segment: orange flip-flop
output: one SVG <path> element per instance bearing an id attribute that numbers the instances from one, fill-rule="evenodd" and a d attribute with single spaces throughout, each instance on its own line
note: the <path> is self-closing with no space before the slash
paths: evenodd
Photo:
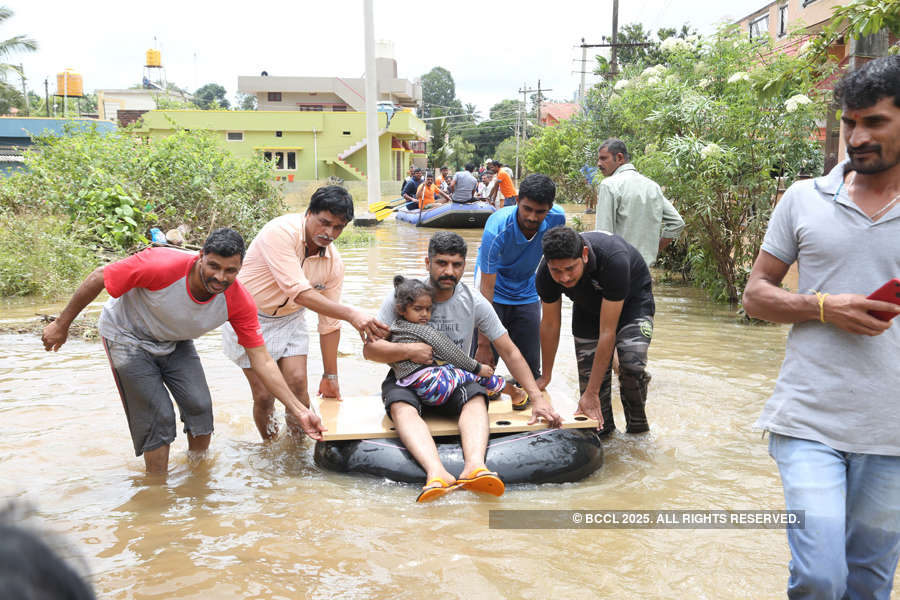
<path id="1" fill-rule="evenodd" d="M 472 472 L 471 477 L 457 479 L 457 483 L 467 490 L 491 494 L 498 497 L 504 494 L 505 489 L 505 485 L 495 472 L 491 472 L 486 468 L 482 467 Z"/>
<path id="2" fill-rule="evenodd" d="M 416 502 L 428 502 L 436 499 L 460 487 L 459 482 L 449 484 L 440 478 L 433 478 L 427 481 L 421 492 L 417 497 Z M 440 485 L 431 485 L 436 482 Z"/>

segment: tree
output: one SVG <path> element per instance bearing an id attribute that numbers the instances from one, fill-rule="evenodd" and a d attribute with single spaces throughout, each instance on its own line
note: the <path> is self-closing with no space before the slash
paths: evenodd
<path id="1" fill-rule="evenodd" d="M 614 136 L 625 140 L 638 170 L 660 184 L 687 222 L 685 232 L 677 244 L 685 254 L 684 265 L 695 283 L 706 289 L 715 300 L 737 303 L 780 190 L 801 175 L 821 172 L 823 156 L 816 135 L 825 99 L 812 80 L 783 76 L 795 72 L 803 58 L 777 53 L 762 53 L 733 25 L 708 38 L 670 36 L 659 45 L 662 61 L 655 65 L 624 64 L 621 79 L 601 82 L 588 93 L 585 112 L 572 120 L 575 131 L 550 127 L 528 143 L 527 168 L 570 168 L 577 165 L 582 143 L 595 150 L 600 140 Z M 766 83 L 775 80 L 787 81 L 777 89 Z"/>
<path id="2" fill-rule="evenodd" d="M 257 99 L 256 95 L 249 94 L 245 94 L 239 91 L 237 94 L 238 106 L 235 108 L 244 111 L 252 111 L 257 110 Z"/>
<path id="3" fill-rule="evenodd" d="M 450 165 L 454 171 L 462 170 L 466 164 L 474 162 L 474 155 L 475 145 L 465 140 L 461 135 L 451 136 L 447 145 Z"/>
<path id="4" fill-rule="evenodd" d="M 434 110 L 440 110 L 444 114 L 458 114 L 463 112 L 462 104 L 456 97 L 454 80 L 450 72 L 442 67 L 437 66 L 421 77 L 422 93 L 424 108 L 424 118 L 435 116 Z"/>
<path id="5" fill-rule="evenodd" d="M 683 40 L 697 35 L 696 30 L 692 30 L 688 24 L 683 24 L 680 30 L 673 28 L 661 28 L 657 30 L 655 40 L 652 32 L 644 29 L 643 23 L 632 23 L 623 26 L 617 37 L 617 44 L 649 44 L 645 46 L 622 46 L 617 49 L 617 60 L 620 70 L 626 66 L 640 67 L 640 68 L 664 62 L 665 57 L 660 48 L 661 43 L 672 36 Z M 603 75 L 609 75 L 610 63 L 604 56 L 595 56 L 597 63 L 594 74 Z M 611 38 L 603 36 L 604 43 L 611 43 Z"/>
<path id="6" fill-rule="evenodd" d="M 5 40 L 0 41 L 0 81 L 6 81 L 7 73 L 11 70 L 19 71 L 19 67 L 8 62 L 10 55 L 20 52 L 32 52 L 38 49 L 38 45 L 36 41 L 24 35 L 17 35 Z M 0 8 L 0 26 L 8 20 L 14 15 L 14 11 L 4 6 Z"/>
<path id="7" fill-rule="evenodd" d="M 516 100 L 503 100 L 492 107 L 489 112 L 489 118 L 478 123 L 464 122 L 460 123 L 454 122 L 450 128 L 452 133 L 460 135 L 475 146 L 473 153 L 478 163 L 485 158 L 493 157 L 499 143 L 515 132 L 516 111 L 519 104 Z"/>
<path id="8" fill-rule="evenodd" d="M 226 89 L 219 84 L 209 83 L 196 90 L 193 101 L 198 107 L 205 110 L 228 109 L 230 104 L 226 97 Z"/>

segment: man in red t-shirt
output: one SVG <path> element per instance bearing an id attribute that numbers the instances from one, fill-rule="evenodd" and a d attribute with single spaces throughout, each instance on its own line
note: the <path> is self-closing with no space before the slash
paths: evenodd
<path id="1" fill-rule="evenodd" d="M 147 472 L 166 472 L 168 465 L 169 446 L 176 437 L 176 423 L 172 400 L 178 405 L 191 451 L 206 451 L 213 428 L 212 403 L 200 360 L 191 340 L 227 322 L 231 324 L 250 359 L 251 367 L 270 392 L 279 399 L 311 438 L 321 441 L 324 428 L 319 417 L 303 405 L 290 390 L 277 366 L 265 348 L 253 299 L 236 279 L 245 253 L 244 239 L 233 229 L 221 228 L 211 233 L 199 254 L 168 248 L 149 248 L 130 257 L 96 269 L 81 285 L 58 318 L 44 329 L 42 339 L 46 350 L 57 351 L 66 341 L 70 324 L 79 313 L 105 289 L 111 297 L 104 305 L 98 325 L 124 407 L 136 454 L 144 455 Z"/>

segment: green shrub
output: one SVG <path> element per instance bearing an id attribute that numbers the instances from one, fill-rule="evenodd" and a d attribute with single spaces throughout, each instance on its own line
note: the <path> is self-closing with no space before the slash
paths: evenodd
<path id="1" fill-rule="evenodd" d="M 64 218 L 48 216 L 43 218 L 23 219 L 8 214 L 0 216 L 0 296 L 17 296 L 34 295 L 49 297 L 69 295 L 73 290 L 99 262 L 92 251 L 83 244 L 83 233 L 68 226 Z"/>

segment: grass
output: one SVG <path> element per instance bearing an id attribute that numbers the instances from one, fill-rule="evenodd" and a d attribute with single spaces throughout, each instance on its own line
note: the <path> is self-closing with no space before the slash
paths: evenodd
<path id="1" fill-rule="evenodd" d="M 375 236 L 371 229 L 365 228 L 360 228 L 350 224 L 344 230 L 334 243 L 338 248 L 346 248 L 370 246 L 374 242 Z"/>
<path id="2" fill-rule="evenodd" d="M 47 298 L 70 294 L 95 267 L 99 262 L 91 248 L 83 241 L 83 237 L 67 223 L 67 219 L 51 216 L 39 216 L 32 214 L 0 214 L 0 296 L 23 296 L 32 295 Z"/>

